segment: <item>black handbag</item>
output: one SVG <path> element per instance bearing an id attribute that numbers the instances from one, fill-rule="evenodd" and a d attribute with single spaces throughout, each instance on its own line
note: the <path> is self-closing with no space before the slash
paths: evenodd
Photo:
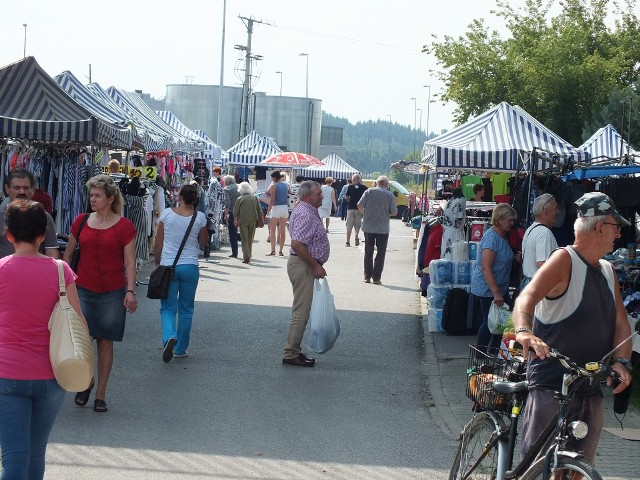
<path id="1" fill-rule="evenodd" d="M 168 266 L 158 265 L 152 272 L 149 279 L 147 294 L 147 297 L 151 299 L 166 299 L 168 296 L 169 285 L 174 275 L 176 265 L 195 221 L 198 212 L 196 210 L 192 217 L 184 237 L 172 265 Z"/>
<path id="2" fill-rule="evenodd" d="M 79 241 L 80 234 L 90 215 L 86 212 L 80 224 L 76 240 L 76 244 L 70 260 L 70 267 L 76 274 L 77 272 L 79 263 L 80 253 L 80 239 Z"/>

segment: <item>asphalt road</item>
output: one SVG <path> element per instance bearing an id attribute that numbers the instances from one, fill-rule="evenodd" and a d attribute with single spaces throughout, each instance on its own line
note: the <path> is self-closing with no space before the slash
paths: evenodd
<path id="1" fill-rule="evenodd" d="M 69 393 L 50 438 L 45 479 L 54 479 L 300 479 L 446 479 L 454 445 L 433 416 L 425 373 L 423 336 L 413 263 L 410 229 L 394 219 L 381 286 L 362 283 L 363 244 L 346 248 L 344 222 L 333 218 L 330 231 L 332 253 L 326 268 L 343 329 L 333 351 L 318 356 L 315 369 L 281 365 L 282 351 L 288 327 L 292 294 L 286 271 L 287 257 L 267 257 L 266 230 L 258 231 L 254 249 L 255 261 L 249 266 L 228 257 L 228 245 L 211 256 L 221 263 L 202 262 L 189 356 L 163 364 L 158 301 L 145 299 L 145 286 L 138 287 L 139 311 L 129 317 L 124 341 L 116 345 L 114 366 L 107 394 L 108 414 L 95 414 L 90 407 L 76 408 Z"/>

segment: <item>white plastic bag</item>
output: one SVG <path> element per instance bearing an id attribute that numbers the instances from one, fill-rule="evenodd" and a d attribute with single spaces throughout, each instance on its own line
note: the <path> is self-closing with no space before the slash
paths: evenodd
<path id="1" fill-rule="evenodd" d="M 309 349 L 315 353 L 321 354 L 329 351 L 334 345 L 340 333 L 340 324 L 335 311 L 334 298 L 330 291 L 326 278 L 319 280 L 315 278 L 314 285 L 314 289 L 309 322 L 310 326 L 310 330 L 307 339 L 307 345 Z"/>
<path id="2" fill-rule="evenodd" d="M 504 304 L 502 306 L 498 306 L 496 303 L 492 302 L 490 308 L 488 318 L 488 327 L 491 334 L 497 335 L 502 335 L 508 322 L 511 315 L 508 305 Z"/>

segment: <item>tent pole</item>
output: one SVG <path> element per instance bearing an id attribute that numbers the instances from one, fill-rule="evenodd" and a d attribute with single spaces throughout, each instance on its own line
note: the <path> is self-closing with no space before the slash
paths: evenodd
<path id="1" fill-rule="evenodd" d="M 534 165 L 536 161 L 537 155 L 537 151 L 536 147 L 534 147 L 531 154 L 530 163 L 530 167 L 528 172 L 529 176 L 528 183 L 527 206 L 525 220 L 525 230 L 529 225 L 529 204 L 532 188 Z"/>

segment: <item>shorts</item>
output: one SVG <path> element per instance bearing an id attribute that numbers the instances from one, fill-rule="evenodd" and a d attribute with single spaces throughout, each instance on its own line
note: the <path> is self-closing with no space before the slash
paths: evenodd
<path id="1" fill-rule="evenodd" d="M 347 229 L 350 229 L 354 227 L 359 228 L 361 227 L 362 220 L 363 216 L 362 212 L 356 209 L 350 209 L 347 211 L 346 224 Z"/>
<path id="2" fill-rule="evenodd" d="M 326 208 L 320 207 L 319 209 L 318 207 L 318 212 L 321 219 L 328 218 L 331 216 L 331 208 Z"/>
<path id="3" fill-rule="evenodd" d="M 604 407 L 604 400 L 601 394 L 586 397 L 576 395 L 573 401 L 568 407 L 567 418 L 568 423 L 575 420 L 583 420 L 589 427 L 587 436 L 581 440 L 570 439 L 568 446 L 569 450 L 582 452 L 586 460 L 595 466 L 595 454 L 603 425 Z M 546 390 L 538 390 L 534 389 L 529 391 L 523 419 L 522 454 L 534 443 L 558 412 L 558 401 L 554 396 L 554 392 Z"/>
<path id="4" fill-rule="evenodd" d="M 271 210 L 269 217 L 270 218 L 283 218 L 287 219 L 289 216 L 289 210 L 287 205 L 274 205 Z"/>
<path id="5" fill-rule="evenodd" d="M 89 327 L 89 331 L 91 336 L 96 339 L 103 339 L 115 341 L 122 341 L 125 327 L 126 311 L 124 304 L 124 300 L 126 292 L 126 288 L 124 288 L 113 291 L 98 293 L 77 286 L 81 309 Z"/>

